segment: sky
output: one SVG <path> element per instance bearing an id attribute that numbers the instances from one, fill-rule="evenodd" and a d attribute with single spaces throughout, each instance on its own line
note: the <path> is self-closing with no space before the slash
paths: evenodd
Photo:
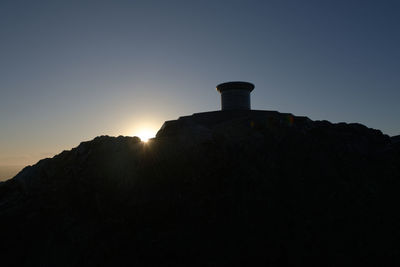
<path id="1" fill-rule="evenodd" d="M 308 117 L 314 120 L 328 120 L 332 122 L 358 122 L 389 135 L 400 135 L 400 1 L 338 0 L 266 1 L 245 0 L 179 1 L 120 1 L 116 0 L 76 1 L 41 1 L 1 0 L 0 5 L 0 166 L 21 166 L 34 164 L 41 158 L 50 157 L 100 135 L 139 135 L 143 131 L 156 132 L 165 121 L 194 113 L 220 109 L 220 97 L 215 88 L 218 83 L 229 81 L 251 81 L 256 87 L 252 94 L 252 109 L 275 110 Z"/>

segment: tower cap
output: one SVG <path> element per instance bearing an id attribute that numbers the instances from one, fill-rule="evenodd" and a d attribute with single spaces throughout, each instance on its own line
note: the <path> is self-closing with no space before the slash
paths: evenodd
<path id="1" fill-rule="evenodd" d="M 227 82 L 219 84 L 216 88 L 220 93 L 224 91 L 231 90 L 246 90 L 250 92 L 255 88 L 255 85 L 251 83 L 247 82 L 239 81 L 230 81 L 232 82 Z"/>

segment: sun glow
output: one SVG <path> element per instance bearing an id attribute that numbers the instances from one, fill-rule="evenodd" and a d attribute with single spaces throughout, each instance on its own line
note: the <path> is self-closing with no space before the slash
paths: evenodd
<path id="1" fill-rule="evenodd" d="M 155 137 L 155 132 L 150 130 L 142 130 L 136 134 L 141 140 L 143 142 L 148 142 L 148 140 L 154 137 Z"/>

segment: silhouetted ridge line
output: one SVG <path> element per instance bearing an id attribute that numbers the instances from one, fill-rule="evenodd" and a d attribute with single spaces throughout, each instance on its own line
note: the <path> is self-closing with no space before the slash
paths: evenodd
<path id="1" fill-rule="evenodd" d="M 387 259 L 395 266 L 399 261 L 399 239 L 397 207 L 400 203 L 400 149 L 398 136 L 390 137 L 360 124 L 332 123 L 325 121 L 313 121 L 307 118 L 274 111 L 242 110 L 226 110 L 213 112 L 197 113 L 164 123 L 156 138 L 145 144 L 135 137 L 97 137 L 70 150 L 26 168 L 12 179 L 0 184 L 0 243 L 2 254 L 2 266 L 89 266 L 110 265 L 161 266 L 165 265 L 182 266 L 229 266 L 239 262 L 245 265 L 285 266 L 289 265 L 338 266 L 346 262 L 362 265 L 378 265 Z"/>

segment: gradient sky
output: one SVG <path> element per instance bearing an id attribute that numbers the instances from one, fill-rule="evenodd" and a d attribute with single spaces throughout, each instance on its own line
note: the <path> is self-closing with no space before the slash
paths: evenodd
<path id="1" fill-rule="evenodd" d="M 392 135 L 400 134 L 400 1 L 340 1 L 336 0 L 294 1 L 253 1 L 249 0 L 209 1 L 119 1 L 115 0 L 105 1 L 37 1 L 1 0 L 0 5 L 0 165 L 27 165 L 76 146 L 82 141 L 89 140 L 99 135 L 137 135 L 143 130 L 157 131 L 164 121 L 202 111 L 219 110 L 220 98 L 214 87 L 219 83 L 232 80 L 252 81 L 256 86 L 252 94 L 252 108 L 288 112 L 318 120 L 324 119 L 334 122 L 358 122 Z"/>

